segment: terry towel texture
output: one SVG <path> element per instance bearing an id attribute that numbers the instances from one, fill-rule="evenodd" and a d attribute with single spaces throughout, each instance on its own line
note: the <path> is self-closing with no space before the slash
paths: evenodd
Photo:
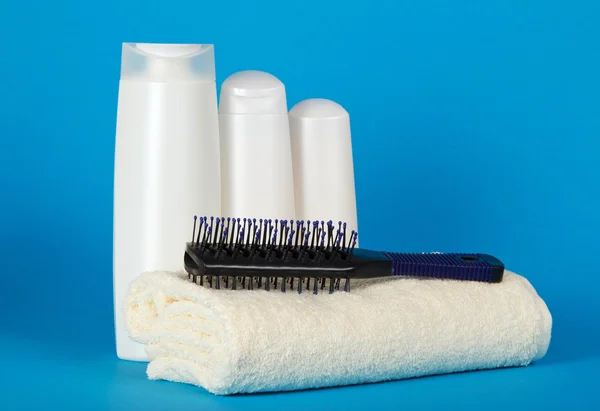
<path id="1" fill-rule="evenodd" d="M 162 272 L 144 273 L 131 284 L 126 306 L 128 330 L 132 338 L 145 344 L 151 360 L 147 369 L 148 377 L 198 385 L 215 394 L 223 395 L 241 393 L 293 390 L 374 382 L 463 371 L 527 365 L 544 356 L 549 346 L 552 322 L 547 306 L 524 277 L 507 271 L 503 283 L 495 284 L 428 279 L 390 278 L 383 280 L 353 282 L 352 293 L 338 292 L 320 294 L 256 290 L 216 290 L 203 288 L 188 282 L 185 274 Z"/>

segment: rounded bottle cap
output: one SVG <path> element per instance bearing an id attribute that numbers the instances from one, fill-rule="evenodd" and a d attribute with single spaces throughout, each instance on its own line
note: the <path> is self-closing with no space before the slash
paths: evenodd
<path id="1" fill-rule="evenodd" d="M 304 100 L 298 103 L 291 109 L 289 115 L 297 118 L 316 119 L 334 119 L 342 117 L 349 117 L 348 112 L 339 104 L 331 100 L 318 98 Z"/>
<path id="2" fill-rule="evenodd" d="M 178 82 L 215 81 L 214 47 L 210 44 L 166 44 L 144 43 L 124 43 L 122 51 L 121 79 L 157 82 Z"/>
<path id="3" fill-rule="evenodd" d="M 277 78 L 271 74 L 266 72 L 253 70 L 248 70 L 236 73 L 228 77 L 222 84 L 220 94 L 220 114 L 251 114 L 262 115 L 287 114 L 287 107 L 286 92 L 284 84 Z"/>

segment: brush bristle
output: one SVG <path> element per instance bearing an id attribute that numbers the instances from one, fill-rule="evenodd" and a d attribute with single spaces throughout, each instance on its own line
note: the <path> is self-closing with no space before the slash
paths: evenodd
<path id="1" fill-rule="evenodd" d="M 260 254 L 262 258 L 272 259 L 309 258 L 318 261 L 323 258 L 345 257 L 352 254 L 358 234 L 354 229 L 348 236 L 346 232 L 346 223 L 338 222 L 337 230 L 332 221 L 327 222 L 321 221 L 297 221 L 261 219 L 257 220 L 248 218 L 200 217 L 195 216 L 193 225 L 192 246 L 203 251 L 208 251 L 216 257 L 227 256 L 233 257 L 240 253 L 249 256 Z"/>
<path id="2" fill-rule="evenodd" d="M 298 277 L 288 278 L 278 277 L 222 276 L 201 275 L 188 274 L 188 279 L 193 282 L 206 288 L 224 289 L 233 290 L 253 290 L 280 291 L 284 293 L 294 291 L 301 295 L 304 292 L 311 292 L 317 295 L 319 291 L 331 294 L 340 288 L 340 279 L 332 278 L 324 278 Z M 350 292 L 350 280 L 345 277 L 344 291 Z"/>
<path id="3" fill-rule="evenodd" d="M 241 257 L 252 259 L 258 257 L 267 261 L 310 261 L 317 263 L 339 259 L 351 260 L 358 234 L 354 229 L 348 235 L 345 222 L 339 221 L 336 226 L 332 221 L 305 221 L 220 217 L 194 217 L 193 223 L 193 232 L 190 244 L 193 249 L 213 259 L 233 259 Z M 233 277 L 189 274 L 189 278 L 197 284 L 211 288 L 280 290 L 284 292 L 295 290 L 300 294 L 304 291 L 316 293 L 325 290 L 329 281 L 329 294 L 339 287 L 339 278 L 297 277 L 269 277 L 266 272 L 264 276 L 241 276 Z M 349 291 L 349 279 L 346 279 L 345 291 Z"/>

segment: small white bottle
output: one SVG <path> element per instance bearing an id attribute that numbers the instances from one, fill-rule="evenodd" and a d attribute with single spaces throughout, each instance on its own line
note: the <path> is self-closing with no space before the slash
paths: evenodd
<path id="1" fill-rule="evenodd" d="M 119 90 L 114 171 L 114 229 L 113 270 L 116 348 L 118 357 L 125 360 L 148 361 L 144 346 L 129 339 L 123 313 L 124 301 L 130 282 L 141 273 L 155 270 L 182 271 L 185 243 L 191 240 L 194 215 L 220 216 L 220 164 L 214 54 L 213 45 L 177 44 L 138 44 L 124 43 L 122 53 L 122 63 Z"/>
<path id="2" fill-rule="evenodd" d="M 222 207 L 224 216 L 238 218 L 295 219 L 295 207 L 292 159 L 285 85 L 278 79 L 267 72 L 250 70 L 236 73 L 227 78 L 221 86 L 219 111 L 222 173 Z"/>
<path id="3" fill-rule="evenodd" d="M 358 231 L 358 221 L 356 201 L 350 121 L 348 112 L 339 104 L 331 100 L 314 98 L 299 102 L 289 112 L 290 129 L 292 145 L 295 192 L 296 216 L 298 220 L 323 221 L 332 221 L 337 230 L 339 220 L 346 223 L 347 232 Z"/>

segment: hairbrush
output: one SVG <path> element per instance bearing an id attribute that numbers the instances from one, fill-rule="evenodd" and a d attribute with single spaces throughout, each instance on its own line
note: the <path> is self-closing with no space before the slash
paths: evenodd
<path id="1" fill-rule="evenodd" d="M 504 263 L 489 254 L 465 253 L 398 253 L 355 248 L 358 234 L 354 229 L 347 234 L 346 223 L 339 221 L 336 227 L 332 221 L 304 221 L 237 218 L 194 217 L 192 241 L 186 243 L 184 266 L 190 280 L 197 284 L 211 288 L 280 290 L 285 293 L 287 288 L 302 293 L 303 289 L 317 294 L 319 290 L 328 290 L 330 294 L 339 289 L 344 279 L 343 291 L 350 291 L 350 280 L 395 276 L 422 277 L 496 283 L 503 281 Z"/>

